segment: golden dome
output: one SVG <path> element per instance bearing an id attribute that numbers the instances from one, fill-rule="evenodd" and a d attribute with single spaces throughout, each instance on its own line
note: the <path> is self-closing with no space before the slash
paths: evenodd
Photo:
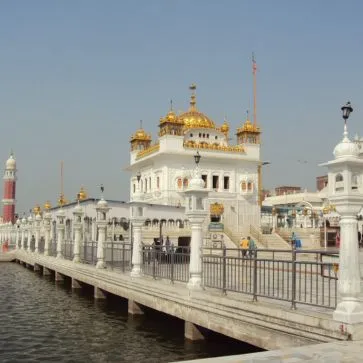
<path id="1" fill-rule="evenodd" d="M 190 103 L 190 107 L 188 111 L 179 115 L 178 118 L 184 125 L 184 129 L 201 128 L 208 128 L 215 129 L 215 125 L 213 121 L 209 117 L 202 113 L 197 110 L 196 103 L 196 97 L 195 93 L 196 85 L 192 84 L 190 88 L 192 92 Z"/>
<path id="2" fill-rule="evenodd" d="M 34 214 L 37 215 L 41 213 L 41 209 L 39 205 L 37 204 L 33 209 Z"/>
<path id="3" fill-rule="evenodd" d="M 225 119 L 224 122 L 221 127 L 220 129 L 222 131 L 220 132 L 227 133 L 229 132 L 229 125 Z"/>
<path id="4" fill-rule="evenodd" d="M 237 129 L 237 133 L 244 132 L 260 133 L 261 132 L 259 127 L 251 123 L 251 122 L 247 117 L 247 119 L 243 125 L 242 126 L 242 127 Z"/>
<path id="5" fill-rule="evenodd" d="M 224 210 L 224 205 L 216 202 L 210 205 L 210 214 L 215 216 L 219 216 L 223 214 Z"/>
<path id="6" fill-rule="evenodd" d="M 48 211 L 52 207 L 50 201 L 46 201 L 46 203 L 44 205 L 44 209 Z"/>
<path id="7" fill-rule="evenodd" d="M 68 203 L 68 202 L 65 197 L 63 193 L 61 193 L 59 198 L 58 201 L 58 205 L 62 207 L 63 206 Z"/>
<path id="8" fill-rule="evenodd" d="M 80 190 L 77 196 L 77 199 L 81 201 L 87 199 L 87 195 L 86 190 L 85 192 L 83 185 L 80 189 Z"/>
<path id="9" fill-rule="evenodd" d="M 139 128 L 131 138 L 131 141 L 139 140 L 142 141 L 151 141 L 151 135 L 146 133 L 144 129 L 143 128 Z"/>
<path id="10" fill-rule="evenodd" d="M 323 214 L 328 214 L 330 212 L 330 208 L 327 206 L 326 205 L 323 209 Z"/>

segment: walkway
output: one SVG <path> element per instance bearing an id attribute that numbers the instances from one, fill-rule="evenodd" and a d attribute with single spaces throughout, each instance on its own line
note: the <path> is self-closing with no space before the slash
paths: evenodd
<path id="1" fill-rule="evenodd" d="M 29 266 L 47 273 L 54 270 L 56 281 L 67 276 L 71 278 L 75 288 L 84 283 L 95 286 L 95 297 L 100 298 L 107 292 L 129 299 L 129 306 L 136 302 L 141 310 L 143 305 L 179 318 L 185 320 L 187 325 L 191 323 L 269 350 L 295 346 L 349 339 L 358 340 L 363 340 L 363 325 L 352 325 L 342 324 L 332 319 L 332 310 L 319 307 L 301 306 L 296 310 L 291 310 L 291 303 L 259 297 L 257 302 L 252 301 L 251 296 L 231 291 L 226 295 L 216 289 L 210 289 L 198 291 L 190 291 L 183 282 L 176 282 L 172 284 L 166 280 L 155 280 L 148 276 L 134 278 L 127 272 L 121 273 L 104 269 L 97 269 L 91 265 L 76 263 L 70 261 L 17 250 L 13 252 L 13 257 Z"/>

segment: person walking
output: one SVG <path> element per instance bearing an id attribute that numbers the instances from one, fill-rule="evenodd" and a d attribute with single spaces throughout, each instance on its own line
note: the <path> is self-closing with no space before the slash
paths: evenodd
<path id="1" fill-rule="evenodd" d="M 251 258 L 255 257 L 254 256 L 254 255 L 256 248 L 256 244 L 254 240 L 249 236 L 247 237 L 248 243 L 248 256 Z"/>
<path id="2" fill-rule="evenodd" d="M 246 257 L 249 246 L 249 240 L 243 237 L 241 240 L 240 245 L 240 246 L 242 250 L 242 257 L 244 258 Z"/>
<path id="3" fill-rule="evenodd" d="M 296 237 L 295 232 L 292 232 L 291 239 L 291 247 L 294 249 L 296 246 Z"/>

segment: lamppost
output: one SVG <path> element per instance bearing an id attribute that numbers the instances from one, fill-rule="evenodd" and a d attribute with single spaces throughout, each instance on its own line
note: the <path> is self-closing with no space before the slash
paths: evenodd
<path id="1" fill-rule="evenodd" d="M 80 194 L 78 194 L 77 197 L 78 202 L 73 211 L 74 221 L 73 225 L 74 225 L 75 236 L 74 237 L 74 247 L 73 255 L 74 253 L 73 262 L 79 263 L 80 261 L 80 247 L 81 239 L 82 219 L 83 211 L 81 206 L 80 205 Z"/>
<path id="2" fill-rule="evenodd" d="M 191 228 L 190 256 L 189 275 L 189 281 L 187 285 L 189 289 L 200 289 L 202 281 L 202 274 L 201 251 L 203 238 L 202 225 L 208 213 L 206 203 L 206 198 L 209 192 L 204 188 L 205 183 L 201 177 L 199 166 L 199 164 L 201 157 L 198 151 L 194 157 L 196 165 L 193 177 L 188 185 L 188 189 L 184 191 L 186 200 L 185 207 L 185 213 L 190 222 Z"/>
<path id="3" fill-rule="evenodd" d="M 132 254 L 132 267 L 131 276 L 136 277 L 141 276 L 142 252 L 142 227 L 145 222 L 145 218 L 146 204 L 141 202 L 141 195 L 139 185 L 138 185 L 136 195 L 134 200 L 131 204 L 130 213 L 131 226 Z M 141 176 L 140 171 L 137 174 L 137 180 L 139 184 Z"/>
<path id="4" fill-rule="evenodd" d="M 363 201 L 363 195 L 354 183 L 355 178 L 362 177 L 363 161 L 359 156 L 360 152 L 358 145 L 348 138 L 347 123 L 350 114 L 353 110 L 349 102 L 341 108 L 344 121 L 344 127 L 343 140 L 337 144 L 334 150 L 335 159 L 321 165 L 328 167 L 328 190 L 329 200 L 334 203 L 337 211 L 341 215 L 340 224 L 340 236 L 341 240 L 339 258 L 339 269 L 338 288 L 341 300 L 339 302 L 333 315 L 334 320 L 350 324 L 363 323 L 363 305 L 360 300 L 361 288 L 361 284 L 357 227 L 357 215 L 361 208 Z"/>

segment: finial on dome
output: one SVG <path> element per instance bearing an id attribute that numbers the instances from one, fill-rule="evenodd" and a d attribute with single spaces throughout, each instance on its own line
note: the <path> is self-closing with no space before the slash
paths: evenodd
<path id="1" fill-rule="evenodd" d="M 191 94 L 190 105 L 190 110 L 192 111 L 196 110 L 196 84 L 194 83 L 192 83 L 189 88 L 192 92 Z"/>
<path id="2" fill-rule="evenodd" d="M 171 98 L 170 103 L 170 110 L 172 113 L 173 109 L 173 101 Z"/>

